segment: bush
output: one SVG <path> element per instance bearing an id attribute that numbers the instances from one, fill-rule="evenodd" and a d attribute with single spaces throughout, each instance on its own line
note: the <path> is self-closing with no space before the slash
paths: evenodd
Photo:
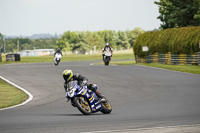
<path id="1" fill-rule="evenodd" d="M 176 28 L 168 29 L 160 31 L 153 31 L 147 32 L 139 36 L 135 43 L 133 47 L 135 55 L 142 57 L 149 54 L 153 54 L 157 52 L 164 53 L 170 52 L 173 54 L 193 54 L 197 52 L 199 52 L 200 31 L 200 27 L 186 27 L 182 28 Z M 142 49 L 143 46 L 148 46 L 149 50 L 148 52 L 143 52 Z"/>

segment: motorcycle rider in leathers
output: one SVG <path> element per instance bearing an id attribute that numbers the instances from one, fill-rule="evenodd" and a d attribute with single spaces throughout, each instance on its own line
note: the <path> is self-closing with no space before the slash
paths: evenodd
<path id="1" fill-rule="evenodd" d="M 112 58 L 113 49 L 111 48 L 109 43 L 106 43 L 104 48 L 102 49 L 102 53 L 103 59 L 103 61 L 105 56 L 104 52 L 106 51 L 107 52 L 111 52 L 111 56 Z"/>
<path id="2" fill-rule="evenodd" d="M 95 87 L 97 85 L 93 84 L 87 84 L 88 80 L 87 78 L 82 75 L 81 75 L 77 73 L 78 74 L 73 74 L 72 70 L 67 70 L 69 69 L 63 71 L 63 77 L 65 81 L 64 84 L 65 91 L 67 91 L 67 85 L 70 81 L 74 81 L 74 80 L 78 81 L 78 85 L 82 86 L 87 85 L 87 87 L 88 89 L 94 91 L 92 92 L 96 92 L 94 93 L 99 97 L 101 101 L 104 101 L 105 100 L 103 96 Z M 73 103 L 72 104 L 73 106 Z"/>

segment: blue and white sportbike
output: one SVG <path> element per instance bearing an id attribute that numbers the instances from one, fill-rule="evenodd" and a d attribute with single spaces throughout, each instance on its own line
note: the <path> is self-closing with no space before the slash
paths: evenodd
<path id="1" fill-rule="evenodd" d="M 89 114 L 94 113 L 100 111 L 105 114 L 107 114 L 111 113 L 112 109 L 111 105 L 108 100 L 104 97 L 105 100 L 101 101 L 95 93 L 87 88 L 87 86 L 79 86 L 77 83 L 77 81 L 70 81 L 67 86 L 66 94 L 66 98 L 70 101 L 71 99 L 71 102 L 72 106 L 77 107 L 79 111 L 83 113 L 85 115 L 91 115 Z M 97 87 L 95 84 L 95 88 L 97 89 Z"/>

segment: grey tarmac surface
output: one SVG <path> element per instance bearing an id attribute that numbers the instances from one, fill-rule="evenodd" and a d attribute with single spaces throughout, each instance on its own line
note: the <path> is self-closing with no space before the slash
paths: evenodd
<path id="1" fill-rule="evenodd" d="M 132 66 L 90 66 L 92 61 L 78 62 L 62 62 L 58 66 L 54 66 L 53 63 L 40 63 L 26 64 L 4 65 L 0 65 L 0 75 L 20 86 L 26 89 L 34 96 L 32 101 L 23 106 L 11 109 L 0 111 L 0 132 L 3 133 L 44 133 L 63 133 L 105 131 L 112 131 L 127 132 L 130 130 L 134 130 L 130 132 L 136 132 L 136 130 L 149 129 L 156 127 L 165 127 L 187 125 L 189 131 L 194 130 L 200 132 L 198 126 L 196 128 L 192 125 L 199 125 L 200 123 L 200 75 L 195 75 L 191 74 L 168 71 L 134 65 Z M 63 69 L 72 69 L 76 73 L 84 74 L 89 79 L 89 83 L 97 83 L 99 91 L 103 93 L 111 103 L 113 110 L 111 114 L 105 115 L 99 112 L 86 117 L 80 113 L 77 108 L 72 107 L 71 104 L 66 102 L 62 75 Z M 164 132 L 164 128 L 160 130 Z"/>

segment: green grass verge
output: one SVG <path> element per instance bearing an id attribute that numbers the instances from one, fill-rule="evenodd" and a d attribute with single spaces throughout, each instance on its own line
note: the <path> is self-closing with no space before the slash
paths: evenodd
<path id="1" fill-rule="evenodd" d="M 136 64 L 134 60 L 127 60 L 125 61 L 112 61 L 111 60 L 110 65 L 135 65 Z M 102 62 L 96 62 L 98 63 L 94 63 L 94 65 L 104 65 L 104 63 Z"/>
<path id="2" fill-rule="evenodd" d="M 52 56 L 42 56 L 38 57 L 21 57 L 21 61 L 16 61 L 0 62 L 0 64 L 4 64 L 19 63 L 32 63 L 49 62 L 53 62 L 53 58 L 55 57 Z M 83 61 L 96 60 L 102 60 L 102 56 L 101 54 L 93 55 L 76 55 L 72 54 L 74 55 L 66 55 L 62 57 L 61 62 L 79 61 Z M 126 53 L 122 54 L 114 54 L 112 58 L 113 60 L 124 59 L 134 58 L 134 57 L 133 53 Z"/>
<path id="3" fill-rule="evenodd" d="M 200 66 L 188 65 L 171 65 L 163 64 L 153 63 L 150 63 L 146 64 L 139 64 L 142 65 L 154 67 L 166 69 L 176 71 L 184 72 L 196 74 L 200 74 Z"/>
<path id="4" fill-rule="evenodd" d="M 13 106 L 19 104 L 23 102 L 28 98 L 27 94 L 16 88 L 17 87 L 12 86 L 1 79 L 0 80 L 0 108 L 3 108 Z"/>
<path id="5" fill-rule="evenodd" d="M 110 64 L 119 65 L 135 65 L 137 63 L 133 60 L 128 60 L 130 61 L 116 61 L 110 62 Z"/>

